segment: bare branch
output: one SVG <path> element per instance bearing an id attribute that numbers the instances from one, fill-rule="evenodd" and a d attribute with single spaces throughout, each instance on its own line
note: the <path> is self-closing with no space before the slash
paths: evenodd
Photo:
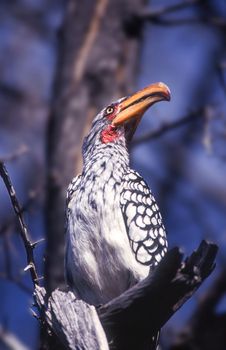
<path id="1" fill-rule="evenodd" d="M 205 108 L 203 107 L 199 109 L 195 111 L 194 111 L 183 117 L 178 120 L 168 123 L 164 123 L 156 130 L 152 130 L 141 136 L 133 139 L 133 140 L 131 144 L 132 147 L 138 144 L 145 142 L 149 140 L 152 140 L 161 136 L 167 132 L 177 128 L 185 125 L 191 122 L 195 121 L 199 118 L 204 117 L 204 114 Z"/>
<path id="2" fill-rule="evenodd" d="M 143 20 L 150 20 L 148 21 L 154 20 L 160 16 L 166 15 L 166 14 L 180 10 L 182 10 L 188 7 L 190 7 L 194 5 L 197 5 L 201 3 L 201 0 L 184 0 L 169 6 L 162 6 L 155 9 L 146 9 L 148 8 L 141 9 L 141 10 L 138 15 Z"/>
<path id="3" fill-rule="evenodd" d="M 106 337 L 94 306 L 87 304 L 81 300 L 76 299 L 75 295 L 71 292 L 66 292 L 56 289 L 46 303 L 46 292 L 44 288 L 36 287 L 35 292 L 35 298 L 46 319 L 47 323 L 51 329 L 67 349 L 82 349 L 105 350 L 109 349 Z M 57 349 L 61 348 L 60 343 L 57 348 Z"/>
<path id="4" fill-rule="evenodd" d="M 194 24 L 208 24 L 224 29 L 226 28 L 226 22 L 224 18 L 222 17 L 195 17 L 176 19 L 166 19 L 161 17 L 157 17 L 149 20 L 154 24 L 158 25 L 171 26 L 179 25 Z"/>
<path id="5" fill-rule="evenodd" d="M 22 213 L 21 207 L 18 200 L 16 196 L 16 193 L 9 176 L 5 166 L 4 163 L 0 162 L 0 175 L 2 178 L 8 192 L 14 211 L 18 219 L 19 224 L 20 228 L 20 234 L 23 241 L 26 252 L 27 258 L 27 266 L 29 266 L 31 277 L 34 287 L 39 284 L 38 280 L 38 276 L 34 260 L 33 249 L 34 247 L 29 236 L 28 230 L 25 223 Z"/>
<path id="6" fill-rule="evenodd" d="M 7 162 L 12 161 L 25 154 L 28 153 L 29 149 L 26 145 L 21 145 L 18 149 L 6 156 L 0 156 L 0 162 L 3 163 Z"/>
<path id="7" fill-rule="evenodd" d="M 185 9 L 192 6 L 201 4 L 203 2 L 200 0 L 185 0 L 169 6 L 162 6 L 155 9 L 151 8 L 151 9 L 145 7 L 138 12 L 129 14 L 131 15 L 126 19 L 126 26 L 131 29 L 134 25 L 137 28 L 141 28 L 144 22 L 147 21 L 151 22 L 153 24 L 165 26 L 170 26 L 191 24 L 200 23 L 205 24 L 209 24 L 224 29 L 226 26 L 226 21 L 224 17 L 216 16 L 208 16 L 204 15 L 195 17 L 175 18 L 167 18 L 167 14 L 176 12 L 177 11 Z"/>

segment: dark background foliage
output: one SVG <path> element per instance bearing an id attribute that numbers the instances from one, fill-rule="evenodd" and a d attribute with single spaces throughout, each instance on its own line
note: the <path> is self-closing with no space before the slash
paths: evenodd
<path id="1" fill-rule="evenodd" d="M 87 131 L 91 120 L 97 111 L 117 96 L 121 96 L 156 81 L 163 81 L 171 88 L 172 102 L 154 106 L 144 117 L 131 145 L 131 161 L 134 168 L 140 172 L 150 185 L 159 203 L 168 233 L 170 247 L 178 245 L 187 253 L 191 252 L 203 238 L 211 239 L 220 246 L 217 268 L 212 276 L 199 291 L 168 323 L 162 333 L 162 344 L 164 349 L 175 346 L 184 339 L 199 337 L 202 331 L 204 341 L 194 340 L 198 349 L 208 349 L 203 344 L 216 340 L 219 349 L 226 349 L 226 344 L 220 333 L 225 321 L 225 285 L 224 281 L 226 244 L 226 187 L 225 182 L 226 160 L 226 41 L 226 4 L 224 0 L 186 0 L 179 2 L 168 0 L 152 0 L 148 5 L 143 1 L 109 1 L 84 1 L 82 6 L 78 1 L 54 0 L 1 0 L 0 8 L 0 158 L 5 161 L 17 191 L 18 196 L 25 209 L 25 217 L 33 240 L 46 238 L 45 242 L 37 246 L 35 253 L 41 275 L 46 274 L 45 282 L 50 290 L 63 283 L 62 270 L 63 248 L 62 222 L 63 204 L 66 187 L 70 179 L 81 168 L 81 138 Z M 38 347 L 39 331 L 38 324 L 29 311 L 31 304 L 31 285 L 28 275 L 23 270 L 26 264 L 24 251 L 18 232 L 18 228 L 3 185 L 0 182 L 0 301 L 0 343 L 3 348 L 5 334 L 16 337 L 17 346 L 34 349 Z M 73 59 L 81 54 L 83 35 L 92 21 L 92 12 L 94 6 L 99 6 L 99 17 L 105 6 L 112 6 L 112 11 L 103 19 L 105 32 L 115 36 L 118 46 L 106 41 L 101 29 L 87 60 L 86 53 L 76 65 Z M 206 323 L 198 336 L 195 332 L 194 319 L 202 308 L 211 293 L 216 297 L 211 310 L 212 320 L 218 325 L 212 334 Z M 114 17 L 120 7 L 127 41 L 125 47 Z M 99 52 L 107 59 L 99 64 Z M 61 227 L 60 235 L 55 229 Z"/>

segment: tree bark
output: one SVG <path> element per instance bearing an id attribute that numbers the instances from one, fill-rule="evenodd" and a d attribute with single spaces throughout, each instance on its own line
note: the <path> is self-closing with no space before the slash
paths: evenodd
<path id="1" fill-rule="evenodd" d="M 48 300 L 46 297 L 46 292 L 44 288 L 37 286 L 35 290 L 35 298 L 45 322 L 50 328 L 52 332 L 49 342 L 49 347 L 47 348 L 60 350 L 67 349 L 74 349 L 78 350 L 83 349 L 109 350 L 107 339 L 94 306 L 87 304 L 81 300 L 77 300 L 75 296 L 72 292 L 66 292 L 56 289 Z"/>

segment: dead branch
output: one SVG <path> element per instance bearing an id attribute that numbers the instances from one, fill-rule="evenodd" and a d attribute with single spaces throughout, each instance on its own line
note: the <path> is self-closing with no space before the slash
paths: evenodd
<path id="1" fill-rule="evenodd" d="M 13 152 L 9 154 L 4 156 L 0 156 L 0 162 L 4 163 L 15 160 L 16 159 L 29 152 L 29 148 L 24 144 L 22 144 L 18 149 Z"/>
<path id="2" fill-rule="evenodd" d="M 172 5 L 166 6 L 161 6 L 155 9 L 152 9 L 144 8 L 139 11 L 139 17 L 143 20 L 150 20 L 148 21 L 154 20 L 160 16 L 163 16 L 169 13 L 170 13 L 185 9 L 192 6 L 197 5 L 201 3 L 201 0 L 183 0 L 185 1 L 181 1 Z"/>
<path id="3" fill-rule="evenodd" d="M 149 140 L 155 139 L 161 136 L 167 132 L 173 130 L 177 128 L 185 125 L 191 122 L 193 122 L 205 116 L 205 109 L 204 107 L 191 112 L 183 117 L 175 121 L 168 123 L 164 123 L 156 130 L 152 130 L 141 136 L 136 138 L 137 137 L 134 138 L 131 144 L 132 147 L 138 144 L 145 142 Z"/>
<path id="4" fill-rule="evenodd" d="M 14 211 L 18 219 L 18 221 L 20 228 L 20 234 L 26 251 L 27 259 L 27 265 L 25 269 L 30 271 L 31 277 L 34 287 L 39 284 L 38 280 L 38 276 L 35 264 L 33 252 L 34 246 L 30 239 L 27 227 L 24 220 L 21 207 L 17 198 L 16 193 L 9 176 L 6 168 L 3 162 L 0 161 L 0 175 L 2 178 L 9 195 Z"/>
<path id="5" fill-rule="evenodd" d="M 129 32 L 131 31 L 132 27 L 138 28 L 140 30 L 142 27 L 144 22 L 149 22 L 156 25 L 167 26 L 183 25 L 196 24 L 207 24 L 215 26 L 224 29 L 226 26 L 226 22 L 224 17 L 216 16 L 210 16 L 204 15 L 195 17 L 173 18 L 167 18 L 166 14 L 174 13 L 181 10 L 194 6 L 203 4 L 201 0 L 186 0 L 167 6 L 161 6 L 155 9 L 145 7 L 137 12 L 133 12 L 127 17 L 125 25 Z"/>
<path id="6" fill-rule="evenodd" d="M 131 33 L 135 36 L 139 36 L 140 33 L 143 27 L 143 24 L 148 21 L 154 24 L 161 24 L 165 25 L 168 20 L 163 17 L 170 13 L 185 9 L 192 6 L 200 4 L 202 0 L 185 0 L 179 2 L 172 5 L 161 6 L 154 8 L 142 7 L 136 12 L 133 10 L 130 14 L 126 16 L 124 25 L 125 25 L 126 32 Z"/>
<path id="7" fill-rule="evenodd" d="M 39 307 L 42 311 L 50 328 L 61 343 L 61 346 L 58 342 L 58 350 L 60 346 L 67 349 L 77 349 L 107 350 L 109 349 L 106 337 L 97 314 L 95 307 L 87 304 L 81 300 L 77 300 L 72 292 L 63 292 L 58 289 L 54 291 L 46 303 L 46 292 L 44 288 L 36 286 L 35 293 L 35 298 Z"/>
<path id="8" fill-rule="evenodd" d="M 196 24 L 209 24 L 213 26 L 215 26 L 219 28 L 224 29 L 226 28 L 226 22 L 224 18 L 222 17 L 210 17 L 204 16 L 206 17 L 190 17 L 178 19 L 167 19 L 159 17 L 157 17 L 150 20 L 153 24 L 165 26 L 185 25 Z"/>

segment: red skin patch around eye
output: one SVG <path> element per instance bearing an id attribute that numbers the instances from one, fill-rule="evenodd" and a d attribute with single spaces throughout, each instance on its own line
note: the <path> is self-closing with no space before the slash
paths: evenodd
<path id="1" fill-rule="evenodd" d="M 105 143 L 113 142 L 120 136 L 115 126 L 110 125 L 107 127 L 102 131 L 100 136 L 101 142 L 107 144 Z"/>
<path id="2" fill-rule="evenodd" d="M 107 119 L 111 121 L 112 120 L 115 118 L 116 111 L 114 111 L 114 112 L 108 115 L 107 114 Z"/>

